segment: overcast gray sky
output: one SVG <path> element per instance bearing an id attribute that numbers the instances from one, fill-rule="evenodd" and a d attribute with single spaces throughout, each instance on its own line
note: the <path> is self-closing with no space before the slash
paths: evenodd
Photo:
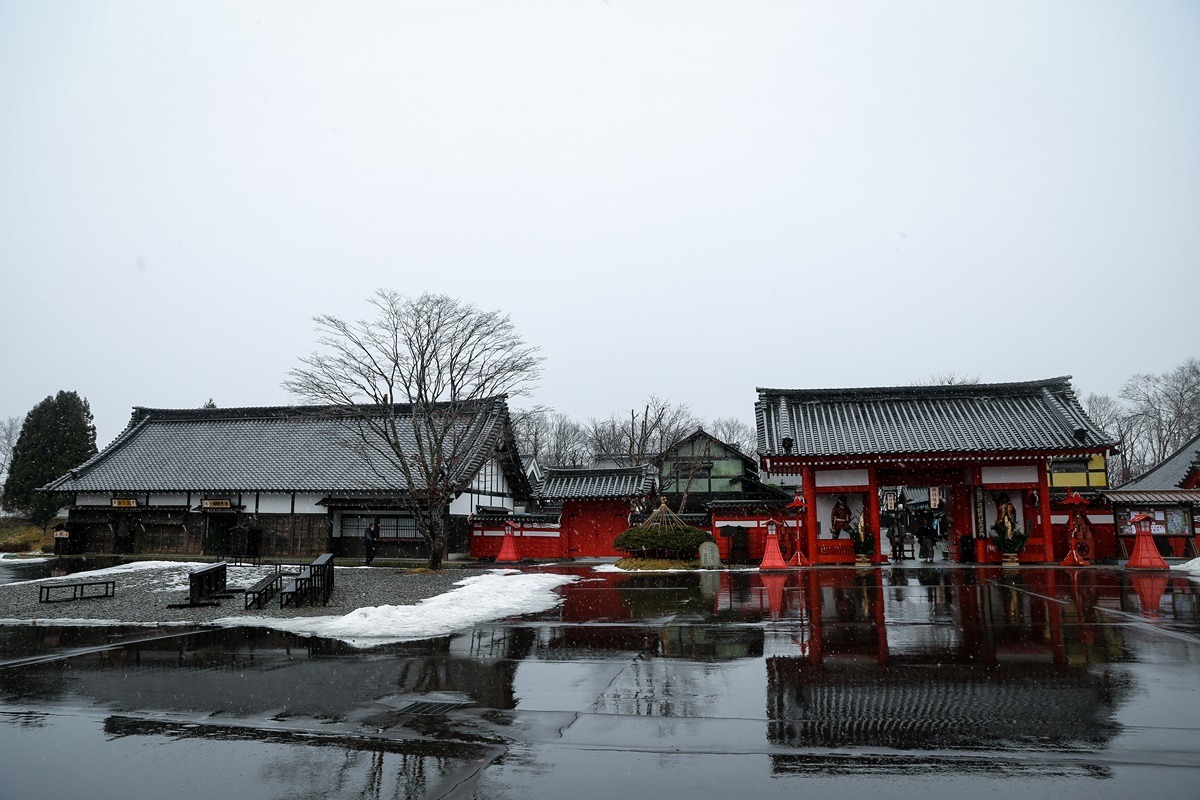
<path id="1" fill-rule="evenodd" d="M 1167 371 L 1197 352 L 1200 335 L 1200 4 L 1193 2 L 633 2 L 21 2 L 0 1 L 0 418 L 25 415 L 41 398 L 65 388 L 89 398 L 102 447 L 123 429 L 132 408 L 289 404 L 279 382 L 314 345 L 313 315 L 361 316 L 375 288 L 442 292 L 511 314 L 518 330 L 546 355 L 545 376 L 532 399 L 581 419 L 630 408 L 651 392 L 687 403 L 701 416 L 751 419 L 756 386 L 791 388 L 909 384 L 949 370 L 991 382 L 1073 375 L 1078 391 L 1114 393 L 1131 373 Z"/>

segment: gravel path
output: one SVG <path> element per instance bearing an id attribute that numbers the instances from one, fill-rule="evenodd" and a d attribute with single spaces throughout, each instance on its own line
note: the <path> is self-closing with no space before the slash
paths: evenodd
<path id="1" fill-rule="evenodd" d="M 0 585 L 0 620 L 24 622 L 35 620 L 109 620 L 125 623 L 182 623 L 203 624 L 219 618 L 243 615 L 275 617 L 319 616 L 342 616 L 358 608 L 385 605 L 408 605 L 454 590 L 454 583 L 487 570 L 445 569 L 437 573 L 418 572 L 386 567 L 359 568 L 335 567 L 335 589 L 328 606 L 279 608 L 278 597 L 259 609 L 244 610 L 243 596 L 239 593 L 228 599 L 220 599 L 218 607 L 172 608 L 168 606 L 188 602 L 186 573 L 190 567 L 181 566 L 175 569 L 118 572 L 98 577 L 116 580 L 115 597 L 47 603 L 39 603 L 39 585 L 48 582 L 60 583 L 83 579 L 86 573 L 19 583 Z M 274 568 L 230 566 L 227 584 L 230 589 L 247 587 Z"/>

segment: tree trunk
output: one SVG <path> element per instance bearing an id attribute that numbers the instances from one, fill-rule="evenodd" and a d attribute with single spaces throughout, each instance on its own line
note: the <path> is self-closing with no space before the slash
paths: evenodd
<path id="1" fill-rule="evenodd" d="M 427 565 L 430 570 L 440 570 L 446 553 L 447 520 L 443 514 L 433 514 L 430 520 L 430 529 L 426 539 L 429 553 Z"/>

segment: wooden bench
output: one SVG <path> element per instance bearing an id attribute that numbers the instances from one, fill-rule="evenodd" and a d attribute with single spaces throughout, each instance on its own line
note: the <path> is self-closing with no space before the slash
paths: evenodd
<path id="1" fill-rule="evenodd" d="M 227 598 L 233 596 L 227 593 L 227 563 L 222 561 L 189 572 L 189 595 L 187 604 L 173 604 L 166 606 L 170 608 L 205 607 L 217 606 L 220 604 L 214 601 L 218 598 Z"/>
<path id="2" fill-rule="evenodd" d="M 277 566 L 275 573 L 264 577 L 246 589 L 244 596 L 245 609 L 253 607 L 262 608 L 264 604 L 273 598 L 282 588 L 285 575 Z"/>
<path id="3" fill-rule="evenodd" d="M 115 597 L 115 580 L 82 580 L 66 583 L 44 584 L 39 587 L 39 602 L 43 603 Z M 61 590 L 62 596 L 55 596 Z M 66 596 L 68 590 L 70 595 Z"/>
<path id="4" fill-rule="evenodd" d="M 319 600 L 322 605 L 327 605 L 334 587 L 334 577 L 333 554 L 326 553 L 321 555 L 309 565 L 302 567 L 299 574 L 286 581 L 280 591 L 280 608 L 289 604 L 298 605 L 305 602 L 315 603 Z"/>

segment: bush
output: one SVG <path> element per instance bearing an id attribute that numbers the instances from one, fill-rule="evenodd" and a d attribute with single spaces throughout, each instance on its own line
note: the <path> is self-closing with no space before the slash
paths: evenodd
<path id="1" fill-rule="evenodd" d="M 48 551 L 53 549 L 53 539 L 52 534 L 43 532 L 41 527 L 19 517 L 0 517 L 0 552 L 22 553 L 43 550 Z"/>
<path id="2" fill-rule="evenodd" d="M 639 558 L 678 559 L 696 559 L 699 546 L 707 541 L 712 541 L 711 534 L 704 530 L 688 526 L 671 526 L 669 527 L 636 527 L 628 529 L 617 537 L 614 543 L 615 547 Z"/>

